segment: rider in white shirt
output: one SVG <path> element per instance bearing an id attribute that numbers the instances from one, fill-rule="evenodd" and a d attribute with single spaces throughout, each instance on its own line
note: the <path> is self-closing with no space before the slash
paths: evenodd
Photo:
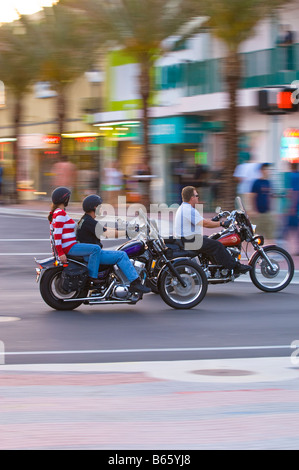
<path id="1" fill-rule="evenodd" d="M 182 203 L 176 212 L 175 221 L 175 236 L 183 241 L 187 250 L 194 250 L 207 255 L 213 257 L 218 264 L 229 269 L 234 269 L 235 273 L 240 274 L 244 274 L 252 268 L 235 261 L 228 252 L 224 246 L 219 241 L 211 239 L 207 236 L 203 236 L 203 228 L 219 228 L 220 226 L 227 227 L 230 222 L 212 221 L 204 218 L 199 212 L 195 206 L 199 203 L 198 198 L 199 196 L 194 186 L 187 186 L 182 189 Z"/>

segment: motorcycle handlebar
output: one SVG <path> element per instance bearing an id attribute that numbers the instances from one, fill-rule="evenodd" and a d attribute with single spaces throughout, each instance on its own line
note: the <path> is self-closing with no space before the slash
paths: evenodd
<path id="1" fill-rule="evenodd" d="M 230 216 L 232 214 L 228 211 L 223 211 L 225 212 L 222 212 L 218 214 L 211 219 L 213 221 L 219 221 L 221 218 Z"/>

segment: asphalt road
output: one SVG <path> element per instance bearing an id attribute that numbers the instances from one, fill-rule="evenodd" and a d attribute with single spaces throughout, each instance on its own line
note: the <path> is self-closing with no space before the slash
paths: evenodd
<path id="1" fill-rule="evenodd" d="M 299 338 L 298 285 L 292 284 L 282 292 L 275 294 L 265 294 L 247 281 L 209 287 L 207 295 L 200 305 L 191 310 L 175 310 L 166 305 L 158 295 L 148 294 L 137 305 L 83 306 L 74 311 L 57 312 L 49 308 L 40 297 L 39 288 L 35 281 L 35 269 L 34 256 L 40 259 L 51 253 L 48 238 L 48 222 L 44 218 L 0 215 L 0 360 L 6 364 L 45 363 L 93 363 L 137 361 L 155 361 L 288 356 L 291 352 L 291 344 Z M 110 247 L 116 242 L 107 242 L 105 246 Z"/>

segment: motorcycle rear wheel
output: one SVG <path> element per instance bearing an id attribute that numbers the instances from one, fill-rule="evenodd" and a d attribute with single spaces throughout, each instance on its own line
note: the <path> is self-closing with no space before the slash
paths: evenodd
<path id="1" fill-rule="evenodd" d="M 196 263 L 190 260 L 183 260 L 175 263 L 175 268 L 187 285 L 183 287 L 175 276 L 171 272 L 169 269 L 165 269 L 161 274 L 158 281 L 159 292 L 164 302 L 173 308 L 180 309 L 189 309 L 194 307 L 200 303 L 204 298 L 206 294 L 208 285 L 207 279 L 205 274 L 201 267 Z"/>
<path id="2" fill-rule="evenodd" d="M 81 300 L 74 300 L 79 297 L 86 297 L 88 290 L 86 289 L 79 291 L 74 291 L 70 293 L 67 293 L 61 289 L 60 284 L 60 277 L 62 272 L 62 268 L 55 269 L 49 269 L 44 272 L 40 281 L 40 292 L 43 299 L 50 307 L 56 310 L 72 310 L 78 307 L 82 304 Z M 65 299 L 75 299 L 72 301 L 64 302 Z"/>
<path id="3" fill-rule="evenodd" d="M 250 276 L 253 283 L 256 287 L 265 292 L 278 292 L 289 286 L 294 274 L 294 263 L 292 258 L 286 250 L 277 246 L 265 246 L 264 250 L 270 260 L 275 270 L 272 270 L 266 259 L 259 253 L 255 256 L 251 264 Z"/>

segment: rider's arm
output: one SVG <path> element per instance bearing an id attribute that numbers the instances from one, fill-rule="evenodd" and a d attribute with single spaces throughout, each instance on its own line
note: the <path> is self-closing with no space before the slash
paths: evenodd
<path id="1" fill-rule="evenodd" d="M 111 227 L 107 227 L 105 233 L 105 238 L 116 238 L 125 237 L 126 235 L 126 231 L 116 229 Z"/>
<path id="2" fill-rule="evenodd" d="M 60 258 L 65 256 L 65 254 L 62 248 L 62 236 L 64 224 L 66 220 L 66 214 L 64 211 L 60 211 L 56 216 L 53 222 L 53 234 L 54 238 L 55 246 L 57 253 Z"/>
<path id="3" fill-rule="evenodd" d="M 205 228 L 219 228 L 221 225 L 221 221 L 212 221 L 207 219 L 203 219 L 201 223 L 200 221 L 198 225 L 202 223 L 202 226 Z"/>
<path id="4" fill-rule="evenodd" d="M 54 241 L 56 250 L 60 260 L 63 264 L 67 262 L 67 258 L 62 248 L 62 236 L 64 225 L 67 219 L 67 215 L 66 215 L 65 211 L 61 211 L 57 214 L 56 214 L 55 218 L 52 224 Z"/>

